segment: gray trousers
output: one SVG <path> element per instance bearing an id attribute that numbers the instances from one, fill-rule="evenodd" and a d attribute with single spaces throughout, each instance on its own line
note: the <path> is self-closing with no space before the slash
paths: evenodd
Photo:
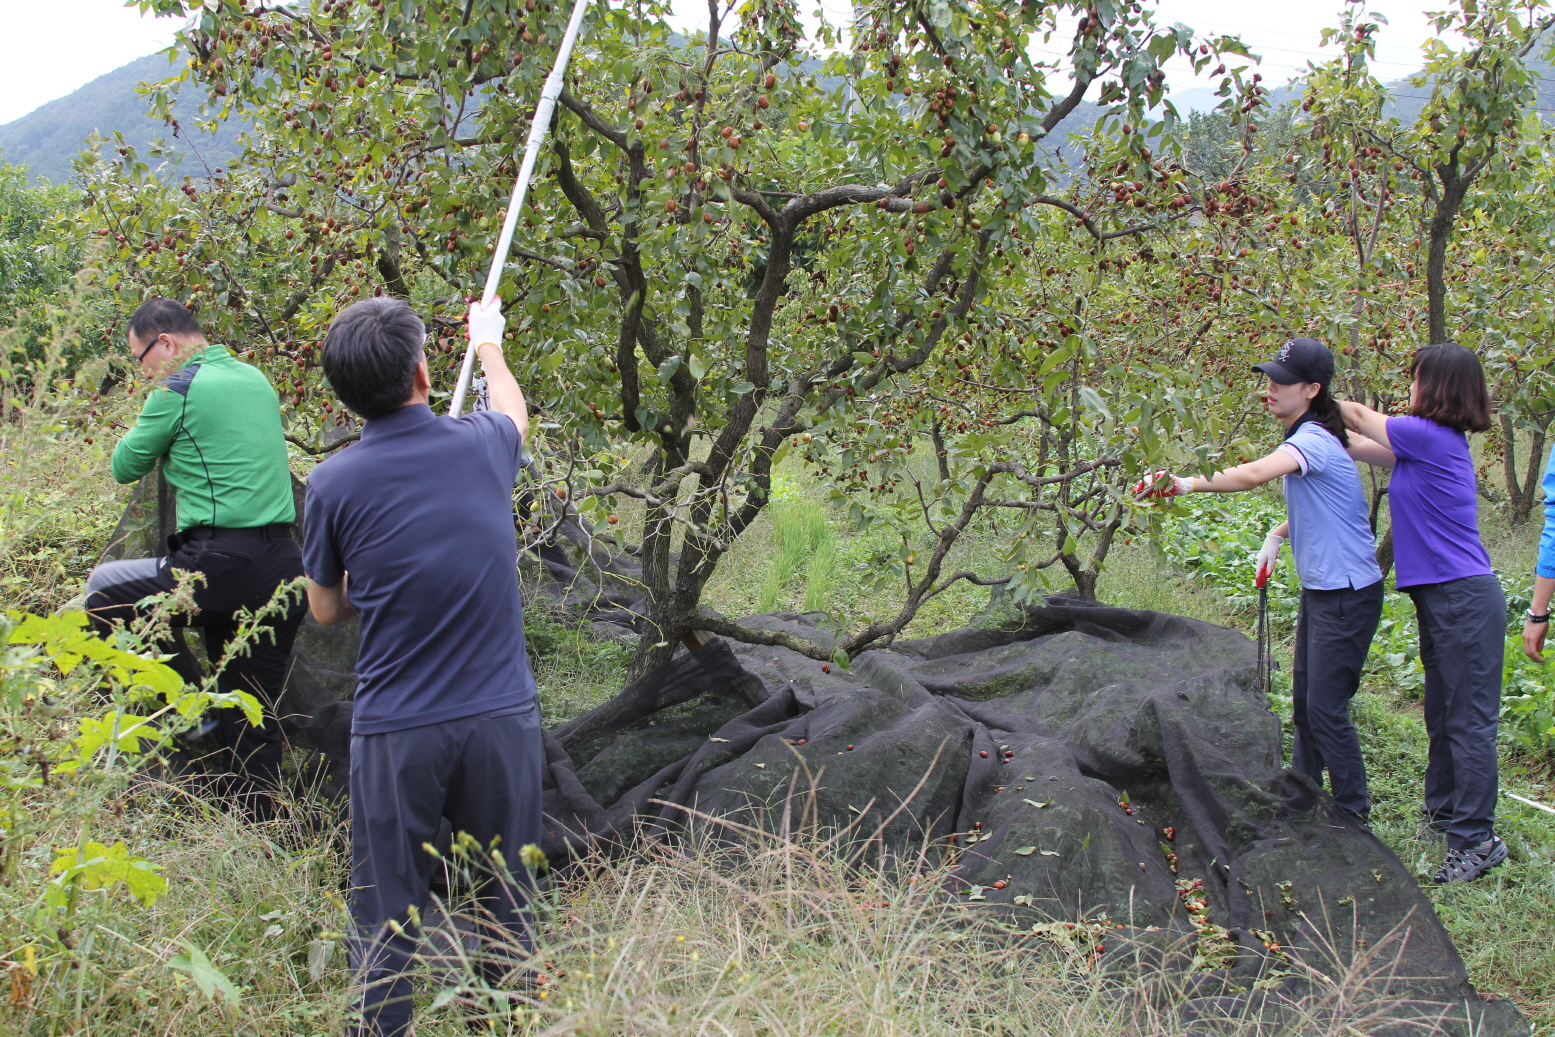
<path id="1" fill-rule="evenodd" d="M 1383 580 L 1361 589 L 1303 590 L 1300 597 L 1292 675 L 1294 740 L 1291 765 L 1321 785 L 1326 768 L 1334 802 L 1365 818 L 1370 810 L 1365 767 L 1356 731 L 1350 716 L 1350 702 L 1359 687 L 1361 675 L 1380 616 L 1383 599 Z"/>
<path id="2" fill-rule="evenodd" d="M 526 706 L 388 733 L 351 736 L 350 774 L 353 912 L 358 931 L 350 947 L 350 965 L 362 990 L 360 1036 L 401 1037 L 409 1033 L 413 991 L 411 977 L 420 936 L 410 916 L 426 909 L 434 860 L 422 847 L 435 842 L 443 817 L 448 819 L 455 834 L 467 833 L 488 849 L 495 838 L 513 879 L 488 873 L 477 879 L 479 958 L 489 981 L 516 966 L 520 969 L 533 945 L 529 907 L 531 889 L 519 856 L 522 846 L 541 842 L 542 742 L 537 703 Z"/>
<path id="3" fill-rule="evenodd" d="M 1425 677 L 1424 712 L 1429 741 L 1428 762 L 1425 780 L 1425 808 L 1433 820 L 1448 822 L 1447 837 L 1450 849 L 1465 849 L 1483 842 L 1491 834 L 1498 791 L 1497 737 L 1507 621 L 1505 594 L 1495 575 L 1485 574 L 1437 584 L 1416 585 L 1405 589 L 1415 603 Z"/>

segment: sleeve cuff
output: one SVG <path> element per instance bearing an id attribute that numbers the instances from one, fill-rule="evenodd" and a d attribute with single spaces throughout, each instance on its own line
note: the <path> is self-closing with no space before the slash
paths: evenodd
<path id="1" fill-rule="evenodd" d="M 1288 443 L 1282 443 L 1279 449 L 1287 453 L 1297 461 L 1300 473 L 1303 476 L 1307 474 L 1309 469 L 1308 463 L 1301 451 L 1293 445 Z"/>
<path id="2" fill-rule="evenodd" d="M 1555 562 L 1547 563 L 1542 561 L 1535 567 L 1535 574 L 1539 577 L 1555 579 Z"/>

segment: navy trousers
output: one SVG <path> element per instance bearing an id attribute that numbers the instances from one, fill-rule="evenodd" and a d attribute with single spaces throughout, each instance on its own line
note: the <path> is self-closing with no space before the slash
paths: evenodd
<path id="1" fill-rule="evenodd" d="M 359 1037 L 402 1037 L 409 1033 L 414 988 L 410 976 L 421 935 L 412 919 L 426 908 L 435 860 L 422 847 L 435 841 L 443 818 L 448 818 L 456 838 L 464 832 L 488 849 L 495 843 L 511 870 L 512 881 L 488 871 L 476 878 L 478 959 L 490 982 L 516 967 L 522 969 L 533 944 L 529 904 L 532 891 L 519 856 L 523 846 L 541 842 L 543 753 L 538 706 L 534 704 L 394 732 L 351 736 L 350 774 L 353 912 L 358 931 L 350 947 L 351 968 L 361 988 Z"/>
<path id="2" fill-rule="evenodd" d="M 1370 812 L 1365 766 L 1350 712 L 1350 702 L 1357 690 L 1368 651 L 1380 618 L 1383 596 L 1383 580 L 1366 587 L 1302 591 L 1297 621 L 1293 667 L 1293 716 L 1295 735 L 1291 765 L 1321 785 L 1326 768 L 1332 797 L 1341 806 L 1365 818 Z"/>
<path id="3" fill-rule="evenodd" d="M 1479 844 L 1492 834 L 1494 810 L 1498 794 L 1497 739 L 1507 620 L 1505 594 L 1495 575 L 1488 574 L 1405 588 L 1415 602 L 1425 677 L 1424 710 L 1429 742 L 1424 806 L 1433 820 L 1448 822 L 1447 837 L 1450 849 L 1465 849 Z"/>

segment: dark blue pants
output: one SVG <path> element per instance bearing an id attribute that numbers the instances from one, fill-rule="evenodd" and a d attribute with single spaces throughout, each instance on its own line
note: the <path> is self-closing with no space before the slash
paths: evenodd
<path id="1" fill-rule="evenodd" d="M 1358 688 L 1368 651 L 1380 618 L 1383 596 L 1383 580 L 1365 588 L 1302 591 L 1297 621 L 1293 667 L 1293 717 L 1295 734 L 1291 765 L 1321 785 L 1326 768 L 1334 802 L 1364 817 L 1370 810 L 1364 761 L 1350 713 L 1350 702 Z"/>
<path id="2" fill-rule="evenodd" d="M 1497 577 L 1488 574 L 1406 588 L 1416 605 L 1422 662 L 1425 670 L 1424 716 L 1429 737 L 1428 763 L 1425 780 L 1425 808 L 1433 819 L 1448 821 L 1447 836 L 1450 849 L 1464 849 L 1481 843 L 1491 834 L 1498 791 L 1497 737 L 1506 633 L 1506 601 Z"/>
<path id="3" fill-rule="evenodd" d="M 349 955 L 356 980 L 362 987 L 360 1035 L 402 1037 L 409 1032 L 413 990 L 410 975 L 420 937 L 409 916 L 426 908 L 434 860 L 422 847 L 435 841 L 443 818 L 448 818 L 456 837 L 465 832 L 486 848 L 496 842 L 515 880 L 488 873 L 477 879 L 479 956 L 491 981 L 509 968 L 520 967 L 533 944 L 529 913 L 530 888 L 519 855 L 523 846 L 541 842 L 542 748 L 538 706 L 531 705 L 383 734 L 352 735 L 350 779 L 353 909 L 358 931 Z"/>

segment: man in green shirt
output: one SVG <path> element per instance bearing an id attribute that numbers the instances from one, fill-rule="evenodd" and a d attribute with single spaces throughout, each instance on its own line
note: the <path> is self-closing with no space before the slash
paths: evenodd
<path id="1" fill-rule="evenodd" d="M 167 557 L 103 562 L 88 578 L 86 608 L 101 632 L 133 619 L 141 599 L 173 589 L 176 570 L 200 572 L 205 578 L 194 594 L 197 612 L 175 616 L 175 624 L 202 627 L 208 659 L 221 660 L 239 625 L 239 610 L 257 610 L 269 603 L 278 586 L 303 574 L 299 544 L 290 535 L 296 517 L 278 396 L 259 369 L 237 360 L 223 345 L 209 345 L 192 313 L 172 300 L 155 297 L 142 305 L 129 320 L 128 344 L 144 375 L 155 382 L 137 421 L 113 451 L 111 472 L 118 483 L 135 482 L 162 461 L 164 477 L 175 493 L 178 533 L 169 539 Z M 225 753 L 233 793 L 255 817 L 268 818 L 280 770 L 282 735 L 274 714 L 296 632 L 307 610 L 300 596 L 266 625 L 247 649 L 227 657 L 217 686 L 256 694 L 268 714 L 262 726 L 250 726 L 237 708 L 215 710 L 216 735 Z M 199 672 L 194 660 L 181 651 L 173 664 L 191 681 Z"/>

